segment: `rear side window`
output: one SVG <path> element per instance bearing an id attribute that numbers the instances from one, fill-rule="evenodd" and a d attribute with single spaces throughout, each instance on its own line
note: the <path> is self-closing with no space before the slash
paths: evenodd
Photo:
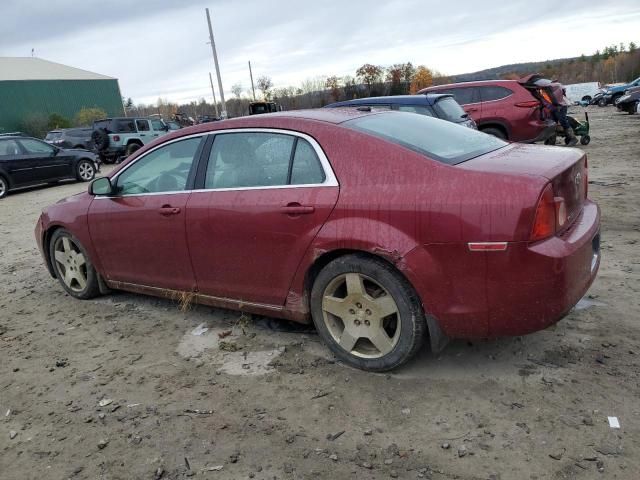
<path id="1" fill-rule="evenodd" d="M 455 100 L 453 97 L 443 97 L 437 101 L 434 106 L 438 114 L 438 117 L 442 119 L 454 122 L 459 122 L 466 116 L 465 112 L 459 104 Z"/>
<path id="2" fill-rule="evenodd" d="M 115 130 L 116 133 L 129 133 L 136 132 L 135 122 L 132 120 L 121 119 L 123 120 L 118 120 L 114 122 Z"/>
<path id="3" fill-rule="evenodd" d="M 254 132 L 240 133 L 217 134 L 211 151 L 205 179 L 205 188 L 210 189 L 261 187 L 317 184 L 325 182 L 325 173 L 313 147 L 304 139 L 285 134 Z"/>
<path id="4" fill-rule="evenodd" d="M 304 139 L 298 138 L 296 142 L 296 148 L 293 160 L 291 172 L 291 179 L 289 183 L 292 185 L 317 184 L 323 183 L 326 177 L 321 165 L 320 161 L 313 147 Z"/>
<path id="5" fill-rule="evenodd" d="M 514 93 L 509 89 L 504 87 L 498 86 L 487 86 L 483 87 L 479 87 L 482 102 L 483 101 L 490 101 L 499 100 L 505 98 L 509 96 Z"/>
<path id="6" fill-rule="evenodd" d="M 95 121 L 93 125 L 94 129 L 104 129 L 108 131 L 110 130 L 112 121 L 108 120 L 102 120 L 100 121 Z"/>
<path id="7" fill-rule="evenodd" d="M 342 125 L 383 139 L 410 149 L 442 163 L 454 165 L 508 145 L 507 143 L 495 137 L 455 124 L 420 115 L 416 115 L 400 112 L 364 116 L 344 122 Z"/>
<path id="8" fill-rule="evenodd" d="M 21 153 L 18 145 L 15 140 L 0 140 L 0 157 L 18 155 Z"/>
<path id="9" fill-rule="evenodd" d="M 396 105 L 394 109 L 398 110 L 398 111 L 414 113 L 430 116 L 434 116 L 433 111 L 429 107 L 420 105 Z"/>
<path id="10" fill-rule="evenodd" d="M 149 123 L 147 120 L 136 120 L 136 124 L 138 132 L 139 131 L 148 131 L 150 130 Z"/>
<path id="11" fill-rule="evenodd" d="M 476 103 L 480 101 L 478 93 L 477 88 L 473 87 L 462 87 L 458 88 L 453 88 L 446 90 L 439 90 L 434 93 L 445 93 L 452 94 L 454 98 L 460 105 L 464 105 L 472 103 Z"/>

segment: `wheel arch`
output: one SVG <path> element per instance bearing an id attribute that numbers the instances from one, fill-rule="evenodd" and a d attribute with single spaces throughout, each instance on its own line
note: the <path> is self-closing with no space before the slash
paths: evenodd
<path id="1" fill-rule="evenodd" d="M 505 134 L 507 141 L 511 137 L 509 128 L 503 123 L 495 120 L 490 120 L 492 121 L 484 122 L 478 125 L 478 131 L 482 131 L 489 128 L 493 128 L 499 130 Z"/>
<path id="2" fill-rule="evenodd" d="M 10 175 L 8 175 L 6 171 L 1 168 L 0 169 L 0 176 L 4 178 L 6 181 L 9 188 L 10 190 L 13 186 L 13 183 L 11 179 Z"/>

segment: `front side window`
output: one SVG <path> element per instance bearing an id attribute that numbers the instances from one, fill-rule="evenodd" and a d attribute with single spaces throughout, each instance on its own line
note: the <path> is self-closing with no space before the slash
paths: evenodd
<path id="1" fill-rule="evenodd" d="M 165 126 L 162 121 L 158 120 L 153 120 L 151 121 L 153 129 L 156 131 L 160 131 L 165 129 Z"/>
<path id="2" fill-rule="evenodd" d="M 15 140 L 0 140 L 0 157 L 11 156 L 19 155 L 21 152 L 19 146 Z"/>
<path id="3" fill-rule="evenodd" d="M 142 157 L 118 176 L 116 184 L 119 195 L 172 192 L 185 190 L 189 173 L 191 169 L 202 137 L 196 137 L 174 142 L 156 149 Z"/>
<path id="4" fill-rule="evenodd" d="M 205 188 L 210 189 L 261 187 L 276 186 L 320 184 L 325 181 L 325 173 L 313 147 L 304 139 L 290 135 L 275 133 L 252 132 L 250 133 L 239 133 L 217 134 L 214 141 L 210 156 L 205 179 Z"/>
<path id="5" fill-rule="evenodd" d="M 20 139 L 19 141 L 22 146 L 25 150 L 27 154 L 37 154 L 50 155 L 54 153 L 54 148 L 48 144 L 34 139 Z"/>
<path id="6" fill-rule="evenodd" d="M 149 123 L 147 120 L 136 120 L 136 124 L 138 132 L 139 131 L 148 131 L 150 130 Z"/>
<path id="7" fill-rule="evenodd" d="M 400 112 L 393 113 L 382 113 L 375 115 L 369 115 L 344 122 L 342 125 L 405 147 L 424 155 L 431 159 L 452 165 L 457 164 L 508 145 L 509 144 L 493 136 L 461 126 L 451 122 L 447 122 L 421 115 L 416 115 Z"/>

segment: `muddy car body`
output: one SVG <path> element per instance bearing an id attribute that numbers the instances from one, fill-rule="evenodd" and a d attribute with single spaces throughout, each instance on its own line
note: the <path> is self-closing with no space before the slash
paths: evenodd
<path id="1" fill-rule="evenodd" d="M 46 208 L 36 226 L 36 237 L 51 274 L 76 298 L 89 298 L 112 288 L 175 298 L 188 296 L 193 302 L 313 323 L 334 353 L 344 361 L 363 369 L 388 370 L 410 359 L 427 337 L 435 349 L 447 338 L 478 338 L 524 334 L 545 328 L 562 318 L 588 290 L 599 266 L 599 208 L 587 198 L 587 164 L 585 155 L 576 149 L 512 144 L 470 129 L 425 116 L 398 112 L 362 112 L 351 109 L 319 109 L 249 117 L 181 129 L 140 149 L 106 179 L 95 180 L 89 191 Z M 156 164 L 164 166 L 157 179 L 139 172 Z"/>

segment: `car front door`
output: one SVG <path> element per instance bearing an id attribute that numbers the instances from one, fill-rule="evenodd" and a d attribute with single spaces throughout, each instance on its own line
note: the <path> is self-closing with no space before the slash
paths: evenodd
<path id="1" fill-rule="evenodd" d="M 34 182 L 44 182 L 64 178 L 70 178 L 74 176 L 73 167 L 73 160 L 74 156 L 65 151 L 52 146 L 43 141 L 31 138 L 21 138 L 17 140 L 21 147 L 24 158 L 30 161 L 33 165 L 32 177 Z"/>
<path id="2" fill-rule="evenodd" d="M 256 130 L 231 133 L 219 133 L 215 135 L 205 172 L 200 172 L 199 189 L 193 192 L 187 207 L 187 236 L 199 292 L 206 295 L 276 306 L 284 304 L 292 279 L 304 253 L 332 210 L 337 200 L 339 191 L 338 183 L 322 150 L 312 138 L 302 134 Z"/>
<path id="3" fill-rule="evenodd" d="M 138 132 L 138 135 L 143 144 L 146 144 L 152 141 L 154 138 L 151 131 L 149 121 L 144 119 L 139 119 L 135 121 Z"/>
<path id="4" fill-rule="evenodd" d="M 195 279 L 188 252 L 185 233 L 185 208 L 189 197 L 194 167 L 201 150 L 202 135 L 176 140 L 158 147 L 141 156 L 112 179 L 117 194 L 110 196 L 96 196 L 91 204 L 88 217 L 91 236 L 107 279 L 133 284 L 183 291 L 194 291 Z"/>
<path id="5" fill-rule="evenodd" d="M 156 119 L 152 119 L 151 122 L 152 131 L 151 132 L 152 140 L 154 140 L 160 136 L 164 135 L 168 131 L 168 127 L 160 120 Z"/>

